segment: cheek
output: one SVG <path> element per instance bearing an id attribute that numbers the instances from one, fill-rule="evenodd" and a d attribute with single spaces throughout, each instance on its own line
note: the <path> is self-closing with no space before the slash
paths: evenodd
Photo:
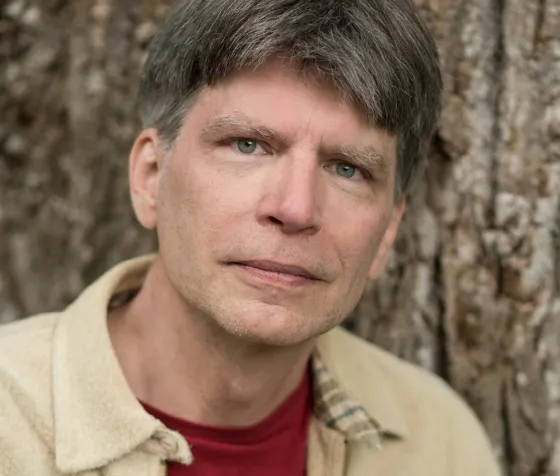
<path id="1" fill-rule="evenodd" d="M 240 216 L 254 208 L 253 187 L 244 180 L 237 180 L 218 168 L 211 167 L 207 157 L 193 155 L 187 161 L 183 159 L 170 164 L 162 178 L 161 187 L 162 197 L 159 203 L 159 212 L 162 216 L 161 226 L 175 231 L 179 239 L 194 239 L 201 242 L 214 242 L 218 240 L 227 240 L 230 233 L 239 221 Z"/>
<path id="2" fill-rule="evenodd" d="M 185 168 L 176 163 L 170 162 L 161 176 L 158 197 L 158 232 L 162 235 L 161 239 L 172 238 L 179 241 L 187 239 L 193 230 L 201 228 L 196 224 L 204 215 L 201 211 L 202 205 L 201 201 L 202 197 L 199 192 L 197 182 Z"/>
<path id="3" fill-rule="evenodd" d="M 365 209 L 346 216 L 345 220 L 338 220 L 333 228 L 335 235 L 334 240 L 336 241 L 339 254 L 349 281 L 353 281 L 362 277 L 367 276 L 370 267 L 379 249 L 382 239 L 387 227 L 387 222 L 384 218 L 384 214 L 372 207 L 365 207 Z"/>

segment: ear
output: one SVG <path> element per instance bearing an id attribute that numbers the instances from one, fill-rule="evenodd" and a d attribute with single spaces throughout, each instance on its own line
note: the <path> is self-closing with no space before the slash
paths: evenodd
<path id="1" fill-rule="evenodd" d="M 142 131 L 136 140 L 132 148 L 129 159 L 129 179 L 131 199 L 134 211 L 138 220 L 143 227 L 149 230 L 155 229 L 157 221 L 157 210 L 156 205 L 159 180 L 162 172 L 163 164 L 163 148 L 157 130 L 153 129 L 147 129 Z"/>
<path id="2" fill-rule="evenodd" d="M 384 272 L 390 253 L 398 232 L 399 226 L 406 207 L 405 199 L 403 196 L 393 211 L 393 215 L 383 237 L 377 254 L 370 269 L 368 276 L 371 280 L 375 280 Z"/>

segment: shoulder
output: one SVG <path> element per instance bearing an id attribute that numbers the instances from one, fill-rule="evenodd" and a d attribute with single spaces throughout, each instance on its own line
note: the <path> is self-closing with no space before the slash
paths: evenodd
<path id="1" fill-rule="evenodd" d="M 2 437 L 2 428 L 18 428 L 22 430 L 32 431 L 44 441 L 52 439 L 51 357 L 52 341 L 54 330 L 60 314 L 54 313 L 36 316 L 12 323 L 0 326 L 0 406 L 3 410 L 0 414 L 0 437 Z"/>
<path id="2" fill-rule="evenodd" d="M 407 446 L 419 448 L 426 444 L 426 440 L 445 442 L 446 454 L 455 461 L 452 466 L 464 465 L 481 471 L 475 474 L 498 474 L 497 468 L 488 437 L 473 411 L 455 391 L 442 379 L 426 370 L 405 361 L 362 339 L 342 329 L 335 329 L 325 336 L 327 341 L 325 346 L 330 354 L 330 362 L 326 365 L 334 369 L 335 377 L 347 389 L 349 394 L 365 407 L 373 418 L 379 419 L 382 427 L 394 428 L 397 435 L 401 433 Z"/>
<path id="3" fill-rule="evenodd" d="M 453 389 L 440 377 L 425 369 L 404 360 L 356 336 L 345 330 L 338 330 L 336 338 L 338 344 L 346 357 L 342 360 L 342 364 L 348 364 L 356 367 L 366 374 L 376 379 L 376 385 L 371 382 L 369 390 L 378 390 L 380 383 L 396 402 L 407 408 L 411 401 L 417 402 L 413 405 L 417 408 L 419 402 L 429 408 L 446 409 L 472 413 Z"/>
<path id="4" fill-rule="evenodd" d="M 327 353 L 331 354 L 329 367 L 333 367 L 338 376 L 352 387 L 360 387 L 360 393 L 373 391 L 379 392 L 381 387 L 392 394 L 392 398 L 399 397 L 398 402 L 403 403 L 411 397 L 409 390 L 414 388 L 414 399 L 425 398 L 427 403 L 444 403 L 454 406 L 458 404 L 462 407 L 462 402 L 455 392 L 439 377 L 422 368 L 405 361 L 367 341 L 341 328 L 337 328 L 325 336 L 326 342 L 321 343 L 323 348 L 327 347 Z M 366 381 L 358 380 L 358 377 L 370 377 Z"/>
<path id="5" fill-rule="evenodd" d="M 12 323 L 0 326 L 0 373 L 5 377 L 9 374 L 28 374 L 41 373 L 42 368 L 50 362 L 50 352 L 54 330 L 61 314 L 55 313 L 34 316 Z M 5 383 L 4 378 L 0 381 Z"/>
<path id="6" fill-rule="evenodd" d="M 414 410 L 418 409 L 419 403 L 428 408 L 448 409 L 473 416 L 472 412 L 454 390 L 438 376 L 420 367 L 405 361 L 386 351 L 343 329 L 339 328 L 331 332 L 329 338 L 329 344 L 330 352 L 337 357 L 332 363 L 339 378 L 347 385 L 360 394 L 381 393 L 391 396 L 391 401 L 401 406 L 401 410 L 410 410 L 409 406 L 414 402 Z"/>

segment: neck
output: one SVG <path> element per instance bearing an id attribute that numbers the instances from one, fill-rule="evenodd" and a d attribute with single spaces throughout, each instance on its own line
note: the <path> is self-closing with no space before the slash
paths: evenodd
<path id="1" fill-rule="evenodd" d="M 257 423 L 274 411 L 297 387 L 303 377 L 311 353 L 313 341 L 295 347 L 283 348 L 245 341 L 228 333 L 214 323 L 211 317 L 189 306 L 169 281 L 160 260 L 156 258 L 137 297 L 130 304 L 109 315 L 109 330 L 115 351 L 124 373 L 134 393 L 141 401 L 180 418 L 206 425 L 229 427 L 250 426 Z"/>

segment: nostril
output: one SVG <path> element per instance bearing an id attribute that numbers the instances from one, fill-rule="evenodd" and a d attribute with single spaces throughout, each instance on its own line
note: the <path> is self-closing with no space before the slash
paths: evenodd
<path id="1" fill-rule="evenodd" d="M 279 219 L 273 216 L 270 216 L 269 219 L 272 223 L 280 225 L 283 225 L 283 222 Z"/>

